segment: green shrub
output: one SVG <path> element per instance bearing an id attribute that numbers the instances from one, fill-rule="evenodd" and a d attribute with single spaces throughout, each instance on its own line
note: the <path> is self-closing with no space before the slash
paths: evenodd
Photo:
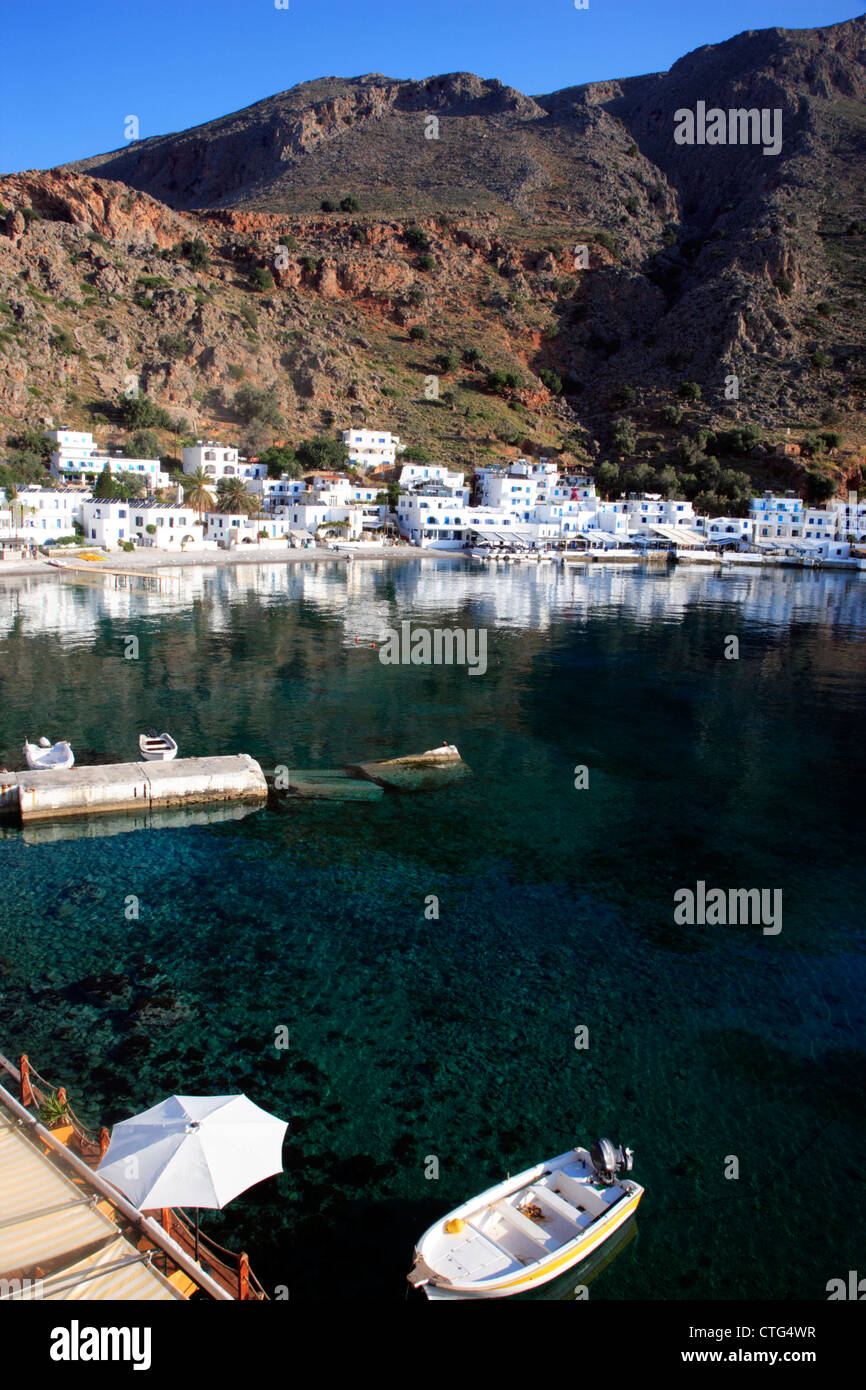
<path id="1" fill-rule="evenodd" d="M 543 368 L 539 372 L 539 377 L 544 385 L 553 395 L 557 395 L 561 393 L 563 388 L 563 384 L 561 379 L 557 373 L 551 369 Z"/>
<path id="2" fill-rule="evenodd" d="M 160 350 L 170 357 L 176 359 L 187 355 L 190 350 L 190 342 L 182 333 L 160 335 L 158 342 Z"/>
<path id="3" fill-rule="evenodd" d="M 423 272 L 429 272 L 433 270 L 435 266 L 435 260 L 433 256 L 429 254 L 423 254 L 417 258 L 417 268 Z"/>
<path id="4" fill-rule="evenodd" d="M 697 401 L 701 400 L 702 396 L 702 391 L 700 385 L 693 381 L 682 381 L 678 387 L 678 395 L 682 398 Z"/>
<path id="5" fill-rule="evenodd" d="M 438 371 L 447 374 L 454 372 L 458 364 L 458 358 L 456 352 L 450 348 L 437 354 L 434 358 L 434 365 Z"/>
<path id="6" fill-rule="evenodd" d="M 206 269 L 209 264 L 209 254 L 207 244 L 201 237 L 184 238 L 180 244 L 180 254 L 187 260 L 194 269 Z"/>
<path id="7" fill-rule="evenodd" d="M 416 324 L 411 326 L 409 333 L 410 339 L 416 341 L 426 340 L 429 336 L 428 330 L 424 325 Z"/>
<path id="8" fill-rule="evenodd" d="M 233 410 L 247 426 L 255 421 L 264 426 L 278 429 L 283 427 L 284 422 L 279 410 L 279 402 L 274 388 L 257 387 L 250 384 L 240 387 L 233 400 Z"/>
<path id="9" fill-rule="evenodd" d="M 830 500 L 835 494 L 837 485 L 835 480 L 832 476 L 825 473 L 809 472 L 806 481 L 806 490 L 810 501 L 818 505 L 822 504 Z"/>
<path id="10" fill-rule="evenodd" d="M 59 330 L 51 337 L 51 345 L 52 349 L 64 356 L 70 356 L 74 355 L 78 352 L 78 348 L 72 333 L 67 330 Z"/>
<path id="11" fill-rule="evenodd" d="M 317 470 L 340 471 L 346 467 L 348 460 L 348 447 L 340 440 L 336 440 L 320 434 L 310 439 L 303 441 L 296 446 L 295 453 L 301 465 L 309 471 Z"/>
<path id="12" fill-rule="evenodd" d="M 617 465 L 609 462 L 602 462 L 596 470 L 595 480 L 597 490 L 603 498 L 609 499 L 618 495 L 620 488 L 620 471 Z"/>
<path id="13" fill-rule="evenodd" d="M 624 417 L 620 417 L 612 422 L 610 433 L 611 446 L 619 453 L 633 453 L 637 445 L 637 432 L 632 422 Z"/>
<path id="14" fill-rule="evenodd" d="M 138 429 L 124 445 L 123 450 L 125 457 L 139 459 L 153 459 L 159 457 L 159 444 L 157 436 L 153 429 Z"/>
<path id="15" fill-rule="evenodd" d="M 403 236 L 407 245 L 414 250 L 425 251 L 430 247 L 431 243 L 428 234 L 420 227 L 416 225 L 410 225 L 404 229 Z"/>
<path id="16" fill-rule="evenodd" d="M 270 269 L 262 267 L 255 267 L 251 273 L 250 278 L 250 284 L 252 289 L 258 292 L 268 291 L 274 289 L 275 284 L 273 275 Z"/>
<path id="17" fill-rule="evenodd" d="M 118 411 L 121 421 L 126 428 L 131 430 L 151 428 L 158 429 L 174 429 L 173 422 L 167 411 L 153 402 L 145 394 L 141 393 L 135 396 L 121 396 L 118 406 Z"/>

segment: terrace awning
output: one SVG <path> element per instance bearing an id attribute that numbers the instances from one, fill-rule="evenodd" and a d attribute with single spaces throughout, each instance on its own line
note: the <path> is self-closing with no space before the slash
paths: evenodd
<path id="1" fill-rule="evenodd" d="M 706 547 L 707 542 L 703 536 L 689 528 L 669 525 L 652 525 L 647 529 L 655 534 L 676 544 L 688 548 Z"/>
<path id="2" fill-rule="evenodd" d="M 13 1298 L 116 1299 L 120 1298 L 181 1299 L 185 1296 L 147 1264 L 105 1211 L 96 1194 L 75 1183 L 57 1168 L 50 1158 L 24 1135 L 13 1117 L 0 1111 L 0 1186 L 4 1195 L 0 1220 L 0 1278 L 39 1266 L 47 1270 L 41 1290 L 30 1289 L 8 1295 Z M 87 1277 L 98 1266 L 104 1269 L 97 1280 Z"/>

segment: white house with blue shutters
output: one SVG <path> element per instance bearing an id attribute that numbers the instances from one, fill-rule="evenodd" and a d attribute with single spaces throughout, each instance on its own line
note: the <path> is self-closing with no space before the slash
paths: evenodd
<path id="1" fill-rule="evenodd" d="M 50 471 L 52 476 L 59 481 L 92 483 L 103 472 L 107 470 L 114 474 L 127 472 L 142 477 L 149 494 L 170 485 L 169 473 L 163 471 L 159 459 L 126 458 L 119 449 L 110 455 L 95 442 L 92 433 L 59 429 L 46 431 L 46 437 L 57 445 L 50 458 Z"/>
<path id="2" fill-rule="evenodd" d="M 364 428 L 351 428 L 342 432 L 343 443 L 347 446 L 349 462 L 365 472 L 378 467 L 389 467 L 395 465 L 397 454 L 403 450 L 399 437 L 383 430 L 372 430 Z"/>

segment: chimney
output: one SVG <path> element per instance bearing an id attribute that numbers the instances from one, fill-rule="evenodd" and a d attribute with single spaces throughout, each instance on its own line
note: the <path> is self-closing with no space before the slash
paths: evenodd
<path id="1" fill-rule="evenodd" d="M 183 503 L 184 498 L 183 489 L 180 483 L 177 483 L 175 490 L 175 502 L 179 505 Z"/>

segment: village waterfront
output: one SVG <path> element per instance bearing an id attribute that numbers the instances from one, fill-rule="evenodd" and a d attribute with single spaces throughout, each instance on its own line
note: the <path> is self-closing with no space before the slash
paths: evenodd
<path id="1" fill-rule="evenodd" d="M 4 829 L 0 841 L 0 985 L 7 1052 L 26 1049 L 91 1124 L 111 1124 L 171 1093 L 240 1092 L 290 1121 L 284 1172 L 205 1220 L 217 1240 L 247 1249 L 262 1281 L 299 1299 L 402 1299 L 414 1239 L 435 1218 L 489 1181 L 604 1132 L 636 1149 L 635 1176 L 647 1190 L 633 1237 L 593 1282 L 592 1298 L 817 1299 L 863 1257 L 846 1202 L 814 1202 L 817 1168 L 803 1180 L 807 1153 L 836 1155 L 835 1179 L 856 1196 L 863 1181 L 864 971 L 859 908 L 866 886 L 861 839 L 866 605 L 862 577 L 852 573 L 489 566 L 458 557 L 408 556 L 401 562 L 199 565 L 159 588 L 28 576 L 0 579 L 0 764 L 20 767 L 24 735 L 71 739 L 81 763 L 129 760 L 143 727 L 171 728 L 183 756 L 245 751 L 268 767 L 331 767 L 456 743 L 474 775 L 442 791 L 367 804 L 313 803 L 126 834 L 117 822 L 88 832 Z M 675 923 L 674 894 L 697 884 L 782 891 L 783 929 Z M 381 662 L 381 642 L 407 619 L 413 627 L 486 632 L 486 669 L 474 679 L 464 666 Z"/>

